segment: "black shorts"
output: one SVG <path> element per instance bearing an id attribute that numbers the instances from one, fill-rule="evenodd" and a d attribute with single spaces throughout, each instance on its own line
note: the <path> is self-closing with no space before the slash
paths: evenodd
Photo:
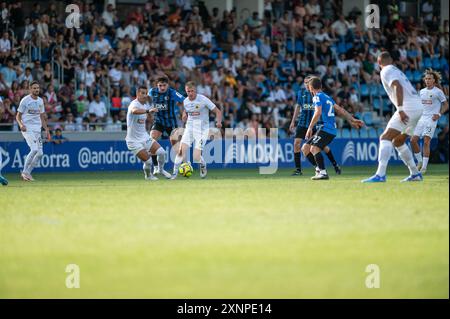
<path id="1" fill-rule="evenodd" d="M 170 135 L 175 128 L 173 127 L 165 126 L 158 122 L 154 122 L 151 128 L 151 130 L 155 130 L 160 132 L 162 133 L 166 132 L 167 136 L 170 137 Z"/>
<path id="2" fill-rule="evenodd" d="M 297 126 L 296 129 L 295 136 L 296 140 L 298 138 L 304 140 L 305 138 L 306 133 L 308 129 L 309 128 L 305 127 Z M 315 128 L 313 131 L 313 134 L 315 134 L 316 130 Z"/>
<path id="3" fill-rule="evenodd" d="M 326 146 L 330 144 L 336 136 L 326 132 L 320 130 L 305 142 L 307 144 L 318 147 L 323 150 Z"/>

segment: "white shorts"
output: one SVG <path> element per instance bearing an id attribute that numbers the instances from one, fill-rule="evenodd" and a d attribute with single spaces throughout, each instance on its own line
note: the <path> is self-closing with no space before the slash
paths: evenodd
<path id="1" fill-rule="evenodd" d="M 31 150 L 32 151 L 38 151 L 38 150 L 42 151 L 43 149 L 42 136 L 40 131 L 24 131 L 26 132 L 22 132 L 22 134 Z"/>
<path id="2" fill-rule="evenodd" d="M 193 142 L 194 142 L 194 148 L 199 150 L 203 150 L 207 140 L 208 140 L 209 126 L 206 126 L 206 128 L 202 128 L 202 125 L 196 124 L 198 125 L 186 125 L 181 141 L 181 143 L 188 145 L 190 147 Z"/>
<path id="3" fill-rule="evenodd" d="M 144 150 L 149 151 L 155 141 L 152 139 L 147 139 L 149 140 L 139 141 L 126 141 L 126 144 L 129 150 L 135 155 L 137 155 L 140 151 Z"/>
<path id="4" fill-rule="evenodd" d="M 427 116 L 422 116 L 418 122 L 416 127 L 414 131 L 414 135 L 417 136 L 422 137 L 427 136 L 431 138 L 433 138 L 435 130 L 437 126 L 438 121 L 433 121 L 432 119 L 432 115 L 425 115 Z"/>
<path id="5" fill-rule="evenodd" d="M 422 111 L 420 108 L 419 110 L 411 111 L 405 111 L 409 118 L 407 124 L 403 123 L 400 118 L 398 111 L 395 112 L 388 123 L 386 129 L 387 129 L 391 128 L 401 132 L 403 134 L 408 134 L 406 135 L 412 136 L 416 127 L 417 124 L 422 115 Z"/>

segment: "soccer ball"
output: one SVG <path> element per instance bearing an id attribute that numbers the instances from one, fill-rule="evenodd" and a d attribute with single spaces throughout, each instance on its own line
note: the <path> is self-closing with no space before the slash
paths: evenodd
<path id="1" fill-rule="evenodd" d="M 179 174 L 187 178 L 191 176 L 193 172 L 193 169 L 190 163 L 182 163 L 179 168 L 178 170 Z"/>

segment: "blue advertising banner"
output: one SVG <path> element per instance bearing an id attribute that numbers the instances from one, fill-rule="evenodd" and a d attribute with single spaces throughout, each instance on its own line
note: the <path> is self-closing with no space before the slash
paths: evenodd
<path id="1" fill-rule="evenodd" d="M 39 165 L 36 169 L 37 172 L 66 172 L 89 171 L 140 170 L 143 164 L 128 150 L 124 141 L 108 141 L 74 142 L 70 141 L 62 144 L 44 143 L 44 154 Z M 204 156 L 209 168 L 246 168 L 268 166 L 270 160 L 278 162 L 278 167 L 293 167 L 294 158 L 293 149 L 293 139 L 287 139 L 273 140 L 264 144 L 229 139 L 231 140 L 218 140 L 207 142 L 204 151 Z M 376 166 L 378 154 L 378 139 L 338 139 L 333 140 L 330 146 L 338 163 L 343 166 L 368 165 Z M 21 171 L 29 150 L 28 145 L 24 142 L 0 142 L 0 150 L 2 157 L 1 169 L 4 173 Z M 170 154 L 167 163 L 170 170 L 175 156 L 167 139 L 159 142 Z M 390 164 L 396 164 L 402 163 L 393 150 Z M 306 168 L 309 164 L 302 155 L 303 164 Z"/>

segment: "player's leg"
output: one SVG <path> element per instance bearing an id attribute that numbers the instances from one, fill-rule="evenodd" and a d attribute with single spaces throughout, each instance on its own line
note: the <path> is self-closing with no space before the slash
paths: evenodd
<path id="1" fill-rule="evenodd" d="M 409 136 L 406 134 L 401 134 L 394 138 L 392 142 L 404 164 L 407 166 L 410 172 L 410 176 L 402 181 L 411 181 L 422 180 L 422 177 L 418 170 L 412 153 L 408 146 L 405 143 Z"/>
<path id="2" fill-rule="evenodd" d="M 313 155 L 310 150 L 311 150 L 311 145 L 313 137 L 312 137 L 306 141 L 303 145 L 301 149 L 304 155 L 310 163 L 315 170 L 316 174 L 318 174 L 318 171 L 317 164 Z"/>
<path id="3" fill-rule="evenodd" d="M 1 172 L 2 164 L 2 153 L 0 150 L 0 184 L 2 184 L 4 186 L 8 185 L 8 180 L 2 176 Z"/>
<path id="4" fill-rule="evenodd" d="M 193 157 L 194 163 L 198 163 L 199 165 L 200 176 L 201 178 L 205 178 L 207 174 L 207 170 L 206 163 L 202 155 L 202 152 L 206 143 L 208 136 L 208 130 L 205 130 L 205 132 L 197 132 L 194 137 L 194 146 Z"/>
<path id="5" fill-rule="evenodd" d="M 303 128 L 299 126 L 297 126 L 294 141 L 294 154 L 295 170 L 292 174 L 292 176 L 297 176 L 302 175 L 301 160 L 301 151 L 302 153 L 301 146 L 302 140 L 304 139 L 306 132 L 306 128 Z"/>
<path id="6" fill-rule="evenodd" d="M 136 152 L 136 156 L 143 162 L 143 167 L 144 175 L 146 180 L 158 180 L 158 178 L 153 175 L 152 170 L 152 159 L 150 154 L 146 148 L 143 148 Z"/>
<path id="7" fill-rule="evenodd" d="M 339 165 L 337 163 L 332 152 L 330 147 L 328 146 L 327 146 L 323 149 L 329 160 L 332 164 L 335 170 L 336 174 L 340 175 L 341 173 L 341 169 Z"/>
<path id="8" fill-rule="evenodd" d="M 33 160 L 38 151 L 39 147 L 38 146 L 38 142 L 36 139 L 35 134 L 32 133 L 34 132 L 25 131 L 27 132 L 22 132 L 23 137 L 24 137 L 26 142 L 30 149 L 30 151 L 26 157 L 23 170 L 22 171 L 21 176 L 24 181 L 33 181 L 33 179 L 30 173 L 31 173 L 32 168 Z"/>
<path id="9" fill-rule="evenodd" d="M 157 141 L 161 138 L 163 131 L 163 126 L 159 123 L 155 122 L 152 126 L 150 133 L 151 138 L 156 141 Z M 157 169 L 158 165 L 157 155 L 156 154 L 152 154 L 152 159 L 154 168 Z"/>
<path id="10" fill-rule="evenodd" d="M 325 166 L 324 158 L 322 154 L 322 150 L 329 144 L 331 143 L 335 136 L 326 132 L 318 131 L 315 137 L 313 138 L 311 146 L 311 152 L 314 157 L 320 172 L 316 176 L 312 177 L 312 180 L 324 180 L 329 179 Z"/>
<path id="11" fill-rule="evenodd" d="M 426 171 L 429 160 L 430 154 L 430 148 L 431 140 L 433 137 L 437 126 L 437 122 L 432 120 L 433 119 L 428 119 L 428 121 L 423 133 L 424 142 L 423 147 L 423 162 L 422 167 L 418 168 L 423 175 Z"/>
<path id="12" fill-rule="evenodd" d="M 173 173 L 171 178 L 174 179 L 177 177 L 178 173 L 178 169 L 185 159 L 187 152 L 190 146 L 190 144 L 187 144 L 182 140 L 180 144 L 180 146 L 174 161 Z"/>
<path id="13" fill-rule="evenodd" d="M 43 155 L 43 146 L 41 132 L 38 132 L 34 134 L 37 141 L 37 152 L 34 157 L 32 161 L 30 173 L 31 176 L 31 171 L 38 165 Z"/>
<path id="14" fill-rule="evenodd" d="M 150 154 L 154 154 L 158 157 L 157 158 L 158 172 L 160 173 L 167 178 L 171 178 L 171 174 L 168 172 L 164 170 L 165 160 L 166 162 L 167 155 L 166 151 L 160 145 L 157 141 L 153 140 L 151 141 L 150 142 L 150 146 L 149 150 Z M 152 163 L 153 161 L 153 155 L 152 156 Z"/>
<path id="15" fill-rule="evenodd" d="M 420 137 L 416 135 L 414 135 L 413 137 L 412 135 L 410 142 L 412 150 L 417 161 L 417 166 L 419 170 L 422 166 L 422 155 L 420 149 L 419 141 Z"/>

